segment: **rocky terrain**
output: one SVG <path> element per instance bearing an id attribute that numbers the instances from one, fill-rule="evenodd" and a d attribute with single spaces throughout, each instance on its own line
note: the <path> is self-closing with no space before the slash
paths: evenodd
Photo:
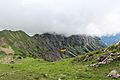
<path id="1" fill-rule="evenodd" d="M 77 58 L 76 58 L 75 62 L 76 61 L 80 62 L 78 61 L 82 62 L 80 61 L 85 62 L 89 62 L 92 64 L 89 66 L 93 66 L 97 67 L 101 65 L 108 64 L 112 63 L 110 62 L 119 61 L 120 59 L 120 42 L 118 42 L 118 43 L 108 47 L 109 48 L 104 48 L 100 50 L 94 51 L 90 53 L 84 55 Z"/>

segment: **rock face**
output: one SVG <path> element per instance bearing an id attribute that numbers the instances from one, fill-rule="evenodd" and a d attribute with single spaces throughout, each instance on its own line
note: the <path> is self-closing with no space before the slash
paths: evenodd
<path id="1" fill-rule="evenodd" d="M 9 46 L 14 50 L 15 54 L 16 54 L 20 55 L 24 57 L 28 56 L 42 58 L 49 61 L 53 61 L 60 60 L 65 58 L 74 57 L 80 54 L 81 54 L 95 50 L 97 50 L 106 47 L 101 41 L 99 38 L 95 37 L 93 37 L 85 35 L 73 35 L 68 37 L 62 36 L 64 35 L 53 34 L 47 33 L 39 35 L 37 34 L 33 36 L 32 37 L 26 34 L 25 32 L 21 31 L 15 31 L 5 30 L 0 32 L 0 45 L 1 47 L 3 42 Z"/>
<path id="2" fill-rule="evenodd" d="M 54 34 L 47 33 L 40 35 L 36 34 L 34 37 L 35 39 L 39 41 L 39 45 L 43 45 L 40 47 L 42 52 L 41 54 L 44 53 L 43 55 L 43 59 L 44 58 L 47 60 L 58 60 L 69 57 L 74 57 L 80 54 L 86 53 L 92 51 L 100 49 L 105 47 L 105 45 L 101 42 L 99 38 L 95 37 L 93 37 L 85 35 L 74 35 L 67 37 L 66 37 L 62 35 Z M 44 57 L 45 56 L 47 57 Z"/>
<path id="3" fill-rule="evenodd" d="M 114 78 L 120 78 L 120 74 L 116 71 L 118 70 L 113 70 L 106 76 Z"/>

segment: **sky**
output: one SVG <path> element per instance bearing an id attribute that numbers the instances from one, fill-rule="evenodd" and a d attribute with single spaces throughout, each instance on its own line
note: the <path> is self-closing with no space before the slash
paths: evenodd
<path id="1" fill-rule="evenodd" d="M 120 0 L 0 0 L 0 30 L 6 29 L 15 30 L 23 30 L 26 32 L 31 35 L 38 33 L 39 34 L 47 32 L 53 32 L 61 34 L 69 35 L 78 34 L 82 34 L 95 35 L 99 36 L 104 35 L 115 34 L 120 32 Z"/>

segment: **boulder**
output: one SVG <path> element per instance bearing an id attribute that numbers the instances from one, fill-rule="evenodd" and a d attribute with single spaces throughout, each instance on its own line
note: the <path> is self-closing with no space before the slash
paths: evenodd
<path id="1" fill-rule="evenodd" d="M 112 70 L 108 75 L 109 77 L 116 78 L 120 78 L 120 74 L 116 71 L 118 70 Z"/>

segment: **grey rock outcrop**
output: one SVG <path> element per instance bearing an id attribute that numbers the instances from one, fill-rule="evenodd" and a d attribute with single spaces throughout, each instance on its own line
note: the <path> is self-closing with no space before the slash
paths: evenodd
<path id="1" fill-rule="evenodd" d="M 82 54 L 92 51 L 100 49 L 106 47 L 106 45 L 100 41 L 100 39 L 96 37 L 93 37 L 85 35 L 74 35 L 67 37 L 62 35 L 54 34 L 47 33 L 40 35 L 36 34 L 34 37 L 35 39 L 39 41 L 39 45 L 42 45 L 39 47 L 42 53 L 41 53 L 44 59 L 45 58 L 47 60 L 55 61 L 56 60 L 60 60 L 64 58 L 70 57 L 74 57 L 80 54 Z"/>

